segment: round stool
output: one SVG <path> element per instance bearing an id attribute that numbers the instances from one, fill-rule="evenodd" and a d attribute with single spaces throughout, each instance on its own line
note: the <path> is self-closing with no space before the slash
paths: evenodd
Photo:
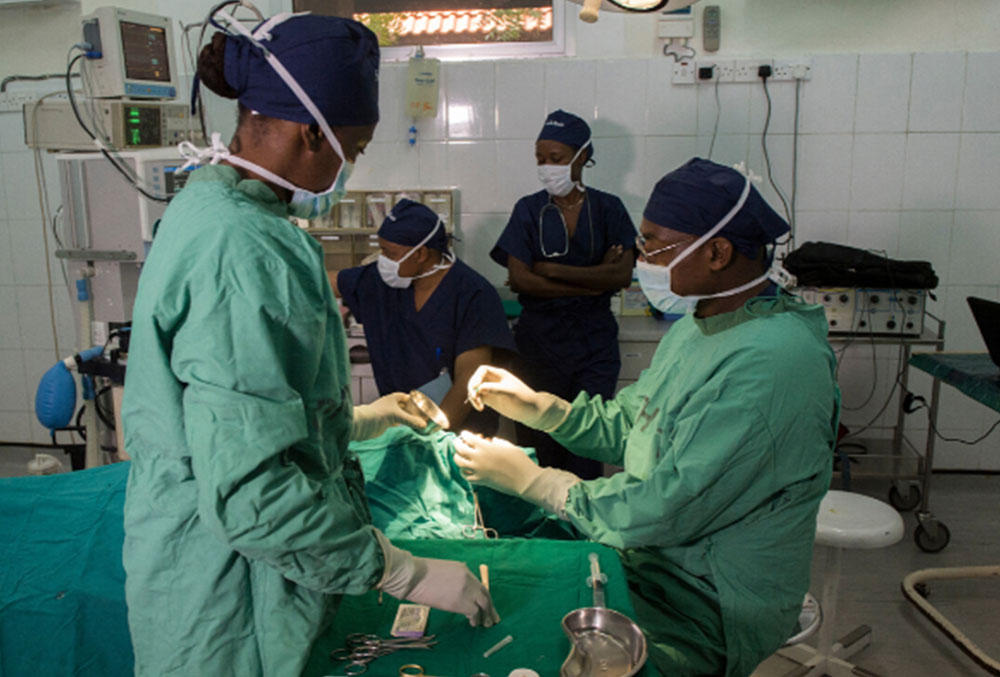
<path id="1" fill-rule="evenodd" d="M 901 540 L 904 532 L 903 520 L 896 510 L 882 501 L 858 494 L 830 489 L 822 500 L 817 518 L 816 544 L 837 548 L 856 549 L 874 549 L 891 546 Z"/>
<path id="2" fill-rule="evenodd" d="M 783 646 L 790 646 L 802 643 L 813 636 L 817 631 L 821 625 L 823 618 L 822 610 L 818 602 L 808 591 L 805 596 L 801 612 L 798 619 L 799 631 L 787 640 Z"/>
<path id="3" fill-rule="evenodd" d="M 825 547 L 826 553 L 823 586 L 820 605 L 824 616 L 819 637 L 819 649 L 803 644 L 798 644 L 781 649 L 778 654 L 801 665 L 792 672 L 801 677 L 827 675 L 831 677 L 851 677 L 856 674 L 855 666 L 846 660 L 869 645 L 871 641 L 871 627 L 862 625 L 835 642 L 833 640 L 840 580 L 840 558 L 843 549 L 876 549 L 890 546 L 900 541 L 904 533 L 904 523 L 898 512 L 886 503 L 863 495 L 831 489 L 822 500 L 817 518 L 816 544 Z"/>

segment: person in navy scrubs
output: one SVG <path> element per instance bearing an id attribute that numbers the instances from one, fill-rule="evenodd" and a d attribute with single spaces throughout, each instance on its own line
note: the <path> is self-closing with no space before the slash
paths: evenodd
<path id="1" fill-rule="evenodd" d="M 554 393 L 570 401 L 582 391 L 609 399 L 613 397 L 620 366 L 617 323 L 610 309 L 610 296 L 631 283 L 636 231 L 622 201 L 616 196 L 583 184 L 582 172 L 595 156 L 589 126 L 580 117 L 558 109 L 547 117 L 534 147 L 543 190 L 520 198 L 490 256 L 508 269 L 508 282 L 524 309 L 515 327 L 515 339 L 521 358 L 519 373 L 533 389 Z M 601 475 L 601 463 L 573 455 L 545 434 L 522 426 L 518 428 L 518 443 L 535 448 L 541 465 L 564 468 L 587 480 Z"/>
<path id="2" fill-rule="evenodd" d="M 429 207 L 405 198 L 395 205 L 378 231 L 380 251 L 378 262 L 341 271 L 334 280 L 334 292 L 363 326 L 379 395 L 421 389 L 433 397 L 448 416 L 453 429 L 468 429 L 491 435 L 499 422 L 495 414 L 484 417 L 466 402 L 466 383 L 480 365 L 506 360 L 516 349 L 498 293 L 486 279 L 451 253 L 444 223 Z"/>

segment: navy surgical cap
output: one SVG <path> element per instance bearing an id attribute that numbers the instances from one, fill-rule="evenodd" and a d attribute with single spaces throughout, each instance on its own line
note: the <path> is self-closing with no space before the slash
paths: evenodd
<path id="1" fill-rule="evenodd" d="M 378 74 L 380 55 L 377 36 L 357 21 L 336 17 L 305 15 L 290 18 L 270 28 L 271 39 L 261 41 L 277 58 L 310 97 L 331 127 L 340 125 L 357 126 L 372 125 L 378 122 Z M 224 63 L 226 81 L 238 94 L 239 103 L 265 116 L 307 124 L 314 123 L 313 117 L 266 59 L 263 53 L 244 36 L 227 34 Z"/>
<path id="2" fill-rule="evenodd" d="M 551 140 L 559 142 L 578 150 L 591 139 L 591 129 L 584 120 L 577 116 L 559 109 L 548 115 L 537 140 Z M 593 144 L 591 144 L 586 153 L 586 159 L 590 159 L 593 155 Z"/>
<path id="3" fill-rule="evenodd" d="M 644 218 L 657 225 L 697 236 L 703 235 L 720 222 L 736 204 L 745 186 L 746 177 L 739 171 L 702 158 L 695 158 L 658 180 L 643 213 Z M 760 252 L 760 247 L 774 242 L 790 230 L 789 226 L 767 203 L 753 185 L 743 207 L 718 234 L 731 242 L 736 250 L 755 260 Z"/>
<path id="4" fill-rule="evenodd" d="M 439 216 L 427 206 L 409 199 L 404 198 L 397 203 L 383 222 L 378 232 L 378 236 L 396 244 L 412 247 L 421 243 L 438 224 Z M 448 237 L 442 224 L 425 246 L 444 252 L 448 250 Z"/>

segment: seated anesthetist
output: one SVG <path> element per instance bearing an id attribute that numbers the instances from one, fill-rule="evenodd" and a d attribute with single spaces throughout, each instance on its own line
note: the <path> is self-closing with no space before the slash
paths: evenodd
<path id="1" fill-rule="evenodd" d="M 379 395 L 420 389 L 437 379 L 444 398 L 427 390 L 447 415 L 453 429 L 462 427 L 489 435 L 496 431 L 497 419 L 495 412 L 474 412 L 466 400 L 466 383 L 479 366 L 503 359 L 502 353 L 516 350 L 499 295 L 485 278 L 450 253 L 444 223 L 431 208 L 406 198 L 395 205 L 378 231 L 381 252 L 378 262 L 342 271 L 335 278 L 334 291 L 364 328 Z"/>
<path id="2" fill-rule="evenodd" d="M 472 401 L 549 434 L 574 453 L 625 468 L 613 477 L 583 481 L 567 471 L 536 466 L 521 449 L 505 441 L 462 434 L 455 458 L 468 479 L 522 497 L 565 518 L 589 538 L 619 549 L 639 621 L 649 640 L 650 658 L 663 675 L 744 677 L 793 634 L 808 585 L 817 511 L 829 486 L 840 399 L 823 309 L 774 288 L 770 281 L 787 282 L 787 272 L 771 266 L 767 248 L 790 229 L 739 172 L 698 157 L 659 180 L 648 202 L 637 241 L 639 282 L 653 306 L 669 309 L 680 296 L 695 308 L 672 326 L 639 380 L 612 399 L 582 393 L 571 402 L 533 390 L 503 370 L 484 366 L 468 385 Z"/>

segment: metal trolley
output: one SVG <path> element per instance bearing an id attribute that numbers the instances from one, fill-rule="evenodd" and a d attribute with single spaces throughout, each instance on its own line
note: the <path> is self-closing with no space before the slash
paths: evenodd
<path id="1" fill-rule="evenodd" d="M 902 513 L 917 508 L 916 516 L 918 524 L 913 536 L 917 545 L 924 552 L 939 552 L 947 546 L 950 539 L 950 531 L 931 513 L 929 505 L 935 436 L 929 431 L 923 454 L 907 436 L 905 431 L 906 401 L 902 394 L 908 389 L 911 352 L 914 346 L 932 347 L 936 353 L 943 351 L 945 343 L 945 321 L 928 312 L 924 316 L 934 321 L 936 331 L 925 326 L 920 336 L 861 335 L 857 334 L 831 335 L 827 338 L 832 346 L 860 341 L 872 345 L 899 345 L 902 351 L 898 380 L 901 387 L 896 420 L 891 439 L 883 439 L 859 437 L 853 440 L 867 449 L 865 454 L 853 454 L 838 450 L 838 455 L 842 460 L 842 469 L 833 475 L 842 479 L 847 489 L 851 478 L 888 478 L 892 481 L 888 494 L 888 502 Z M 933 382 L 930 405 L 930 421 L 937 421 L 940 383 L 936 378 Z M 850 469 L 851 458 L 861 464 L 857 469 Z"/>

